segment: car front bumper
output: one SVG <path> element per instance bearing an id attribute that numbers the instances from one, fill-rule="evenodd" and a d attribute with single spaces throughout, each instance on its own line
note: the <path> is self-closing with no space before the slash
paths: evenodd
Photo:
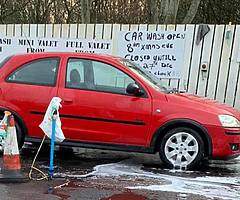
<path id="1" fill-rule="evenodd" d="M 212 153 L 211 157 L 214 159 L 228 159 L 236 157 L 239 155 L 240 155 L 240 128 L 224 128 L 220 126 L 209 126 L 207 128 L 212 141 Z"/>

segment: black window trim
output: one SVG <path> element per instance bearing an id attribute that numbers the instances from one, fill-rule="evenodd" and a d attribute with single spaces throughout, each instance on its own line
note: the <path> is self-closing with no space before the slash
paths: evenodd
<path id="1" fill-rule="evenodd" d="M 107 93 L 122 95 L 127 96 L 142 98 L 148 98 L 148 93 L 146 91 L 139 82 L 134 79 L 131 75 L 127 74 L 123 70 L 116 67 L 109 63 L 104 61 L 91 58 L 87 58 L 73 57 L 68 57 L 66 67 L 65 79 L 65 83 L 64 88 L 69 89 L 81 90 L 88 91 L 98 92 Z M 70 59 L 76 59 L 85 60 L 89 60 L 106 64 L 111 66 L 117 69 L 123 73 L 127 75 L 135 81 L 135 82 L 140 88 L 143 92 L 144 94 L 141 96 L 136 96 L 129 94 L 126 93 L 126 94 L 116 92 L 97 90 L 85 88 L 75 88 L 67 86 L 67 69 L 68 63 Z"/>
<path id="2" fill-rule="evenodd" d="M 61 58 L 60 56 L 56 56 L 52 57 L 43 57 L 31 60 L 25 63 L 21 64 L 21 66 L 18 66 L 17 69 L 15 67 L 14 69 L 10 74 L 9 73 L 5 79 L 6 82 L 11 83 L 23 84 L 30 85 L 44 86 L 51 87 L 55 87 L 57 83 L 57 79 L 60 66 L 60 62 Z M 41 83 L 43 84 L 36 83 L 16 81 L 9 80 L 9 77 L 15 73 L 17 71 L 21 70 L 25 65 L 36 62 L 40 60 L 46 60 L 48 59 L 56 59 L 57 63 L 57 67 L 54 79 L 54 84 L 47 84 Z"/>

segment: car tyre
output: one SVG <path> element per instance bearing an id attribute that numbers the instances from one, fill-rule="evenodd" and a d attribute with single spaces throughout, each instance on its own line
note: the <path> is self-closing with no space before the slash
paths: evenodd
<path id="1" fill-rule="evenodd" d="M 202 139 L 196 131 L 192 129 L 183 127 L 178 127 L 180 128 L 176 128 L 169 131 L 164 135 L 160 144 L 159 154 L 161 159 L 165 165 L 169 168 L 184 169 L 190 169 L 196 166 L 203 159 L 204 153 L 204 144 Z"/>

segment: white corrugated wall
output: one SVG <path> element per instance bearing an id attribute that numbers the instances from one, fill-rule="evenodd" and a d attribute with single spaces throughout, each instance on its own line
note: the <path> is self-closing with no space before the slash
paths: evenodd
<path id="1" fill-rule="evenodd" d="M 237 108 L 240 108 L 240 95 L 239 64 L 237 61 L 237 54 L 239 54 L 240 30 L 240 25 L 209 25 L 210 31 L 198 45 L 196 45 L 197 30 L 199 25 L 172 25 L 132 24 L 128 25 L 114 24 L 9 24 L 5 25 L 0 25 L 0 36 L 46 37 L 69 38 L 94 39 L 112 39 L 113 43 L 113 54 L 117 55 L 117 50 L 118 32 L 122 30 L 133 30 L 138 31 L 143 30 L 156 31 L 160 30 L 173 31 L 186 31 L 186 38 L 184 60 L 184 64 L 182 70 L 182 78 L 179 80 L 169 79 L 163 81 L 171 86 L 182 90 L 186 90 L 190 93 L 208 97 L 228 104 Z M 204 63 L 208 63 L 208 68 L 207 72 L 201 72 L 201 65 Z"/>

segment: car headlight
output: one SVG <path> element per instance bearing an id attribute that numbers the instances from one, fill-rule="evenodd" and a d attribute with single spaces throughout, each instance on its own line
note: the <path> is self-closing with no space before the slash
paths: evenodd
<path id="1" fill-rule="evenodd" d="M 232 116 L 228 115 L 219 115 L 218 117 L 223 127 L 236 128 L 240 128 L 240 124 L 239 120 Z"/>

